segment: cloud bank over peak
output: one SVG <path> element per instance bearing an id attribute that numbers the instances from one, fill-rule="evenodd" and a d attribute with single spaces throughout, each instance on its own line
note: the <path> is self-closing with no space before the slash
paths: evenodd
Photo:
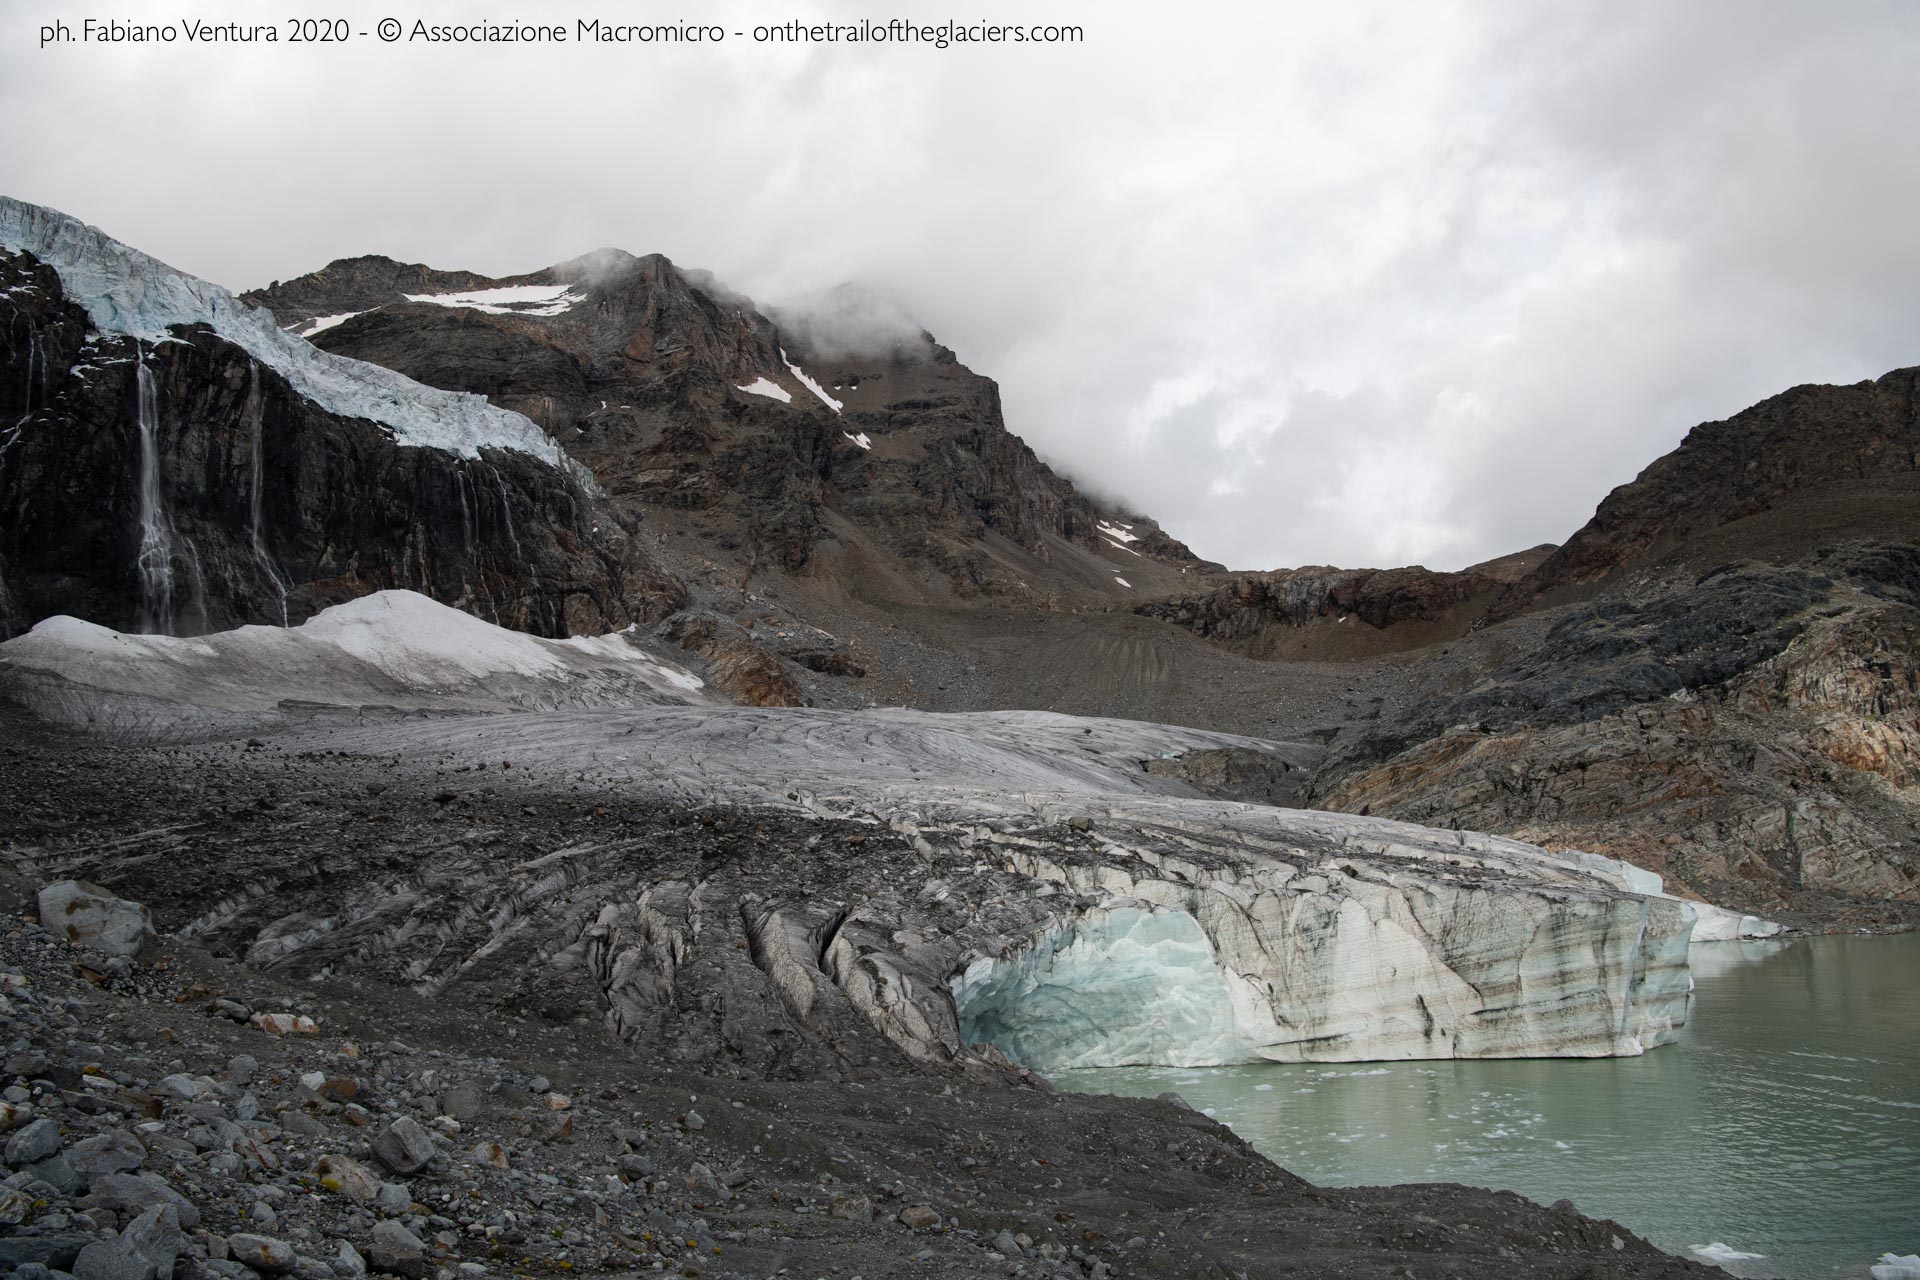
<path id="1" fill-rule="evenodd" d="M 958 49 L 753 44 L 641 49 L 36 50 L 19 43 L 0 53 L 0 101 L 9 122 L 8 194 L 60 207 L 184 269 L 238 288 L 289 277 L 356 251 L 508 275 L 605 245 L 666 254 L 856 345 L 916 339 L 921 326 L 1002 385 L 1009 426 L 1073 474 L 1149 513 L 1202 554 L 1243 568 L 1315 563 L 1455 567 L 1571 533 L 1606 492 L 1678 442 L 1688 427 L 1803 381 L 1852 381 L 1920 360 L 1920 158 L 1907 122 L 1920 117 L 1920 12 L 1903 3 L 1487 4 L 1063 4 L 1045 15 L 987 0 L 981 18 L 1082 23 L 1082 44 Z M 716 0 L 711 17 L 731 34 L 774 19 L 741 0 Z M 850 0 L 807 0 L 797 17 L 845 21 L 862 15 Z M 63 17 L 58 0 L 23 0 L 18 25 Z M 527 0 L 521 20 L 573 20 L 565 5 Z M 870 281 L 883 307 L 834 290 L 844 280 Z M 241 0 L 209 0 L 208 20 L 247 16 Z M 381 17 L 372 4 L 342 0 L 351 19 Z"/>

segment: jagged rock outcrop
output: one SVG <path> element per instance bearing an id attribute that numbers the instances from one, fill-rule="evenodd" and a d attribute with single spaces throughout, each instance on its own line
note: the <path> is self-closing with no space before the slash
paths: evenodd
<path id="1" fill-rule="evenodd" d="M 1698 569 L 1719 560 L 1751 558 L 1790 562 L 1823 544 L 1863 533 L 1909 531 L 1920 525 L 1920 369 L 1908 368 L 1850 386 L 1804 385 L 1767 399 L 1726 420 L 1696 425 L 1677 448 L 1604 498 L 1591 520 L 1540 566 L 1513 586 L 1499 605 L 1503 617 L 1539 602 L 1579 598 L 1624 569 L 1672 556 Z"/>
<path id="2" fill-rule="evenodd" d="M 244 622 L 295 622 L 330 604 L 389 587 L 406 587 L 509 625 L 550 635 L 603 632 L 670 613 L 682 597 L 679 583 L 658 569 L 573 462 L 527 419 L 313 351 L 213 287 L 180 275 L 61 215 L 6 200 L 0 206 L 0 304 L 7 312 L 0 350 L 0 402 L 19 411 L 0 431 L 0 633 L 15 635 L 43 617 L 66 613 L 121 630 L 204 632 Z"/>
<path id="3" fill-rule="evenodd" d="M 1477 572 L 1438 573 L 1416 566 L 1387 570 L 1314 567 L 1266 573 L 1234 574 L 1205 593 L 1152 600 L 1136 605 L 1135 612 L 1180 626 L 1252 658 L 1353 658 L 1420 648 L 1464 634 L 1500 595 L 1502 579 Z"/>
<path id="4" fill-rule="evenodd" d="M 1456 696 L 1429 702 L 1391 732 L 1342 747 L 1317 781 L 1316 803 L 1343 810 L 1500 831 L 1547 846 L 1590 849 L 1661 872 L 1696 894 L 1764 915 L 1801 922 L 1891 926 L 1920 919 L 1920 770 L 1920 549 L 1897 545 L 1845 548 L 1801 567 L 1731 566 L 1637 603 L 1613 596 L 1570 612 L 1534 647 Z"/>
<path id="5" fill-rule="evenodd" d="M 337 262 L 311 276 L 246 295 L 298 330 L 331 319 L 313 338 L 327 349 L 382 364 L 431 385 L 482 394 L 543 424 L 590 467 L 616 501 L 673 509 L 699 535 L 701 550 L 746 582 L 762 571 L 806 575 L 855 593 L 1014 598 L 1032 603 L 1110 601 L 1213 568 L 1142 517 L 1120 514 L 1080 494 L 1004 427 L 997 388 L 917 329 L 847 344 L 803 315 L 776 312 L 777 322 L 703 273 L 680 269 L 663 257 L 601 253 L 502 282 L 368 258 Z M 520 303 L 510 299 L 544 289 L 567 303 Z"/>

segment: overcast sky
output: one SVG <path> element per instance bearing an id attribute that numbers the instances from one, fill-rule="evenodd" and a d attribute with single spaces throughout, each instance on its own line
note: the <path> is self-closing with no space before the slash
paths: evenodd
<path id="1" fill-rule="evenodd" d="M 1454 567 L 1571 533 L 1605 493 L 1677 443 L 1688 427 L 1800 382 L 1859 380 L 1920 359 L 1920 5 L 1645 2 L 1237 4 L 728 0 L 689 2 L 329 3 L 366 30 L 380 17 L 663 20 L 710 15 L 730 32 L 791 18 L 984 17 L 1084 25 L 1081 45 L 984 49 L 720 46 L 434 49 L 355 38 L 342 48 L 35 48 L 39 23 L 108 11 L 71 0 L 11 0 L 0 20 L 0 191 L 64 209 L 181 268 L 239 290 L 365 252 L 503 275 L 606 245 L 667 255 L 772 304 L 851 279 L 892 292 L 968 365 L 1001 381 L 1009 426 L 1080 483 L 1152 515 L 1205 556 L 1250 569 L 1316 563 Z M 288 17 L 273 0 L 110 5 L 151 17 Z"/>

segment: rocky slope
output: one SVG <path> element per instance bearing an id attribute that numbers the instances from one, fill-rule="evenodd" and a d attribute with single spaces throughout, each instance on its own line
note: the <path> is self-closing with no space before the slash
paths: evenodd
<path id="1" fill-rule="evenodd" d="M 1910 926 L 1920 921 L 1920 693 L 1920 599 L 1913 591 L 1920 550 L 1909 546 L 1837 552 L 1806 567 L 1732 566 L 1694 583 L 1644 588 L 1633 601 L 1615 595 L 1562 614 L 1537 648 L 1483 675 L 1461 693 L 1427 700 L 1388 733 L 1345 742 L 1317 783 L 1316 802 L 1335 808 L 1499 831 L 1548 845 L 1602 852 L 1669 875 L 1703 897 L 1811 926 Z"/>
<path id="2" fill-rule="evenodd" d="M 314 274 L 246 295 L 295 330 L 334 318 L 312 338 L 326 349 L 384 365 L 431 385 L 476 393 L 531 416 L 591 467 L 609 493 L 636 514 L 665 507 L 688 542 L 682 555 L 704 557 L 742 584 L 766 573 L 805 577 L 817 590 L 910 603 L 1007 597 L 1031 603 L 1112 602 L 1185 574 L 1213 569 L 1145 520 L 1104 508 L 1060 478 L 1004 427 L 997 388 L 916 328 L 856 336 L 804 314 L 776 312 L 782 325 L 702 272 L 683 270 L 664 258 L 607 251 L 501 282 L 368 257 L 335 263 Z M 554 302 L 519 302 L 545 288 Z"/>
<path id="3" fill-rule="evenodd" d="M 1851 386 L 1801 386 L 1762 402 L 1724 421 L 1703 423 L 1690 431 L 1680 446 L 1604 499 L 1591 520 L 1539 567 L 1515 584 L 1497 612 L 1502 617 L 1535 603 L 1583 598 L 1628 571 L 1645 565 L 1654 573 L 1704 569 L 1723 561 L 1748 558 L 1778 563 L 1795 561 L 1825 544 L 1864 535 L 1909 536 L 1920 524 L 1920 369 L 1909 368 Z"/>

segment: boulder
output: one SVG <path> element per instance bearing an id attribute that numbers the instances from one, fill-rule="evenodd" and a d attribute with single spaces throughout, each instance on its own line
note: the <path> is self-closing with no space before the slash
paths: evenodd
<path id="1" fill-rule="evenodd" d="M 397 1220 L 385 1220 L 376 1225 L 371 1233 L 366 1259 L 374 1270 L 394 1274 L 409 1280 L 420 1280 L 426 1269 L 426 1251 L 422 1241 Z"/>
<path id="2" fill-rule="evenodd" d="M 243 1232 L 230 1235 L 225 1239 L 231 1258 L 246 1265 L 259 1273 L 270 1275 L 282 1274 L 293 1269 L 297 1254 L 290 1244 L 278 1239 L 252 1233 Z"/>
<path id="3" fill-rule="evenodd" d="M 171 1280 L 183 1239 L 178 1216 L 170 1205 L 157 1205 L 139 1216 L 112 1239 L 95 1241 L 81 1250 L 73 1266 L 74 1280 Z"/>
<path id="4" fill-rule="evenodd" d="M 39 891 L 38 906 L 41 925 L 76 945 L 116 956 L 134 956 L 155 934 L 149 910 L 141 904 L 120 898 L 87 881 L 65 880 L 47 885 Z"/>
<path id="5" fill-rule="evenodd" d="M 85 1184 L 91 1186 L 95 1180 L 109 1174 L 130 1172 L 139 1168 L 145 1159 L 146 1150 L 134 1134 L 122 1129 L 117 1129 L 82 1140 L 63 1153 L 68 1163 Z"/>
<path id="6" fill-rule="evenodd" d="M 381 1184 L 379 1179 L 363 1165 L 356 1161 L 342 1155 L 328 1155 L 320 1158 L 313 1171 L 322 1186 L 356 1201 L 370 1202 L 375 1199 Z"/>
<path id="7" fill-rule="evenodd" d="M 435 1156 L 436 1150 L 431 1135 L 420 1124 L 409 1117 L 400 1117 L 387 1125 L 373 1138 L 372 1151 L 376 1158 L 391 1171 L 404 1175 L 416 1173 L 427 1166 Z"/>

